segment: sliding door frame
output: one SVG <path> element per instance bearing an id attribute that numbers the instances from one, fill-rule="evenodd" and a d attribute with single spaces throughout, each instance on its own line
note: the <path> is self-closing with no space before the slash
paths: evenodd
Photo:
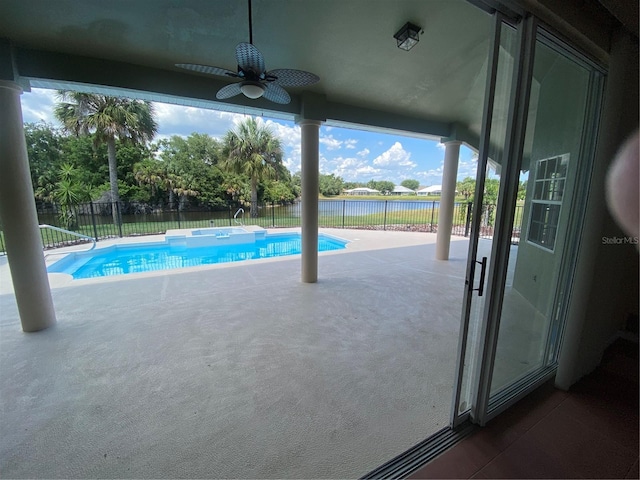
<path id="1" fill-rule="evenodd" d="M 529 105 L 530 90 L 533 70 L 537 24 L 535 17 L 529 15 L 524 17 L 518 25 L 518 45 L 513 74 L 512 88 L 507 122 L 501 179 L 496 210 L 496 222 L 491 257 L 491 268 L 488 273 L 487 288 L 487 297 L 483 318 L 484 324 L 481 333 L 479 359 L 474 376 L 474 400 L 471 406 L 471 420 L 482 426 L 493 416 L 489 414 L 489 401 L 505 287 L 512 234 L 512 226 L 515 212 L 514 207 L 517 196 L 519 173 L 521 167 Z"/>
<path id="2" fill-rule="evenodd" d="M 493 16 L 492 35 L 489 47 L 487 76 L 484 99 L 481 132 L 478 153 L 478 163 L 471 221 L 471 233 L 469 241 L 468 257 L 466 271 L 462 314 L 456 361 L 457 363 L 451 409 L 451 426 L 455 428 L 469 419 L 471 414 L 470 409 L 460 413 L 459 409 L 462 393 L 462 385 L 464 378 L 464 369 L 466 355 L 472 352 L 467 352 L 471 311 L 474 292 L 473 285 L 479 239 L 480 224 L 482 217 L 482 211 L 483 196 L 490 145 L 490 138 L 495 100 L 495 94 L 502 28 L 505 18 L 500 12 L 494 12 Z"/>

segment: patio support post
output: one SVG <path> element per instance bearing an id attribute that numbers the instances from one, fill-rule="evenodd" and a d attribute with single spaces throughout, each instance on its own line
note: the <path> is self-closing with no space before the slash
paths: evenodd
<path id="1" fill-rule="evenodd" d="M 23 331 L 28 332 L 38 331 L 54 325 L 56 321 L 54 308 L 45 265 L 42 241 L 40 233 L 27 154 L 20 100 L 22 89 L 18 84 L 10 81 L 0 80 L 0 219 L 2 223 L 7 256 Z"/>
<path id="2" fill-rule="evenodd" d="M 301 120 L 299 123 L 301 127 L 301 177 L 302 199 L 302 226 L 301 230 L 302 256 L 301 280 L 305 283 L 316 283 L 318 275 L 318 203 L 319 181 L 319 129 L 321 122 L 316 120 Z"/>
<path id="3" fill-rule="evenodd" d="M 439 209 L 437 235 L 436 242 L 436 260 L 449 260 L 450 243 L 454 212 L 456 181 L 459 161 L 460 141 L 448 141 L 444 143 L 445 147 L 445 154 L 443 172 L 442 189 Z"/>

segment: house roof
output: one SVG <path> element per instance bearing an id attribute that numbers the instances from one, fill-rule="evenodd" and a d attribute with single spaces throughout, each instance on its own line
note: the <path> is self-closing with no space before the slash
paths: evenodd
<path id="1" fill-rule="evenodd" d="M 359 193 L 357 192 L 364 193 L 380 193 L 380 191 L 378 190 L 365 187 L 360 187 L 352 189 L 348 190 L 345 190 L 346 193 Z"/>
<path id="2" fill-rule="evenodd" d="M 435 185 L 427 187 L 426 187 L 422 189 L 418 190 L 418 192 L 423 193 L 428 193 L 441 192 L 442 190 L 442 185 Z"/>
<path id="3" fill-rule="evenodd" d="M 395 186 L 393 190 L 394 193 L 416 193 L 415 190 L 410 189 L 401 185 L 397 185 L 399 186 Z"/>

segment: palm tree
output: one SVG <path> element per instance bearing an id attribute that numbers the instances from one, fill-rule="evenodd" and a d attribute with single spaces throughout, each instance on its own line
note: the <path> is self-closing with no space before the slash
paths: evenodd
<path id="1" fill-rule="evenodd" d="M 162 172 L 160 168 L 149 160 L 134 165 L 134 177 L 139 186 L 145 185 L 149 185 L 151 190 L 151 201 L 155 200 L 158 186 L 162 181 Z"/>
<path id="2" fill-rule="evenodd" d="M 54 113 L 56 117 L 63 125 L 64 129 L 77 135 L 84 135 L 93 134 L 95 144 L 106 143 L 108 152 L 109 176 L 113 216 L 115 225 L 120 223 L 118 212 L 119 197 L 117 179 L 116 150 L 116 139 L 138 142 L 150 141 L 156 133 L 158 127 L 153 115 L 153 107 L 149 102 L 108 96 L 98 94 L 67 91 L 58 91 L 59 102 L 55 107 Z"/>
<path id="3" fill-rule="evenodd" d="M 186 203 L 188 197 L 196 197 L 200 195 L 199 191 L 195 190 L 196 181 L 193 175 L 189 174 L 184 175 L 175 175 L 175 185 L 172 191 L 178 196 L 179 202 L 179 208 L 182 209 Z"/>
<path id="4" fill-rule="evenodd" d="M 236 126 L 235 130 L 228 131 L 224 139 L 223 160 L 220 165 L 226 169 L 247 175 L 250 179 L 251 185 L 251 217 L 258 217 L 258 184 L 260 180 L 277 175 L 278 170 L 282 160 L 282 150 L 280 142 L 269 128 L 263 124 L 259 124 L 255 118 L 250 118 Z"/>
<path id="5" fill-rule="evenodd" d="M 68 163 L 64 163 L 60 167 L 57 184 L 51 195 L 51 199 L 58 201 L 60 208 L 59 217 L 63 224 L 64 228 L 72 230 L 77 229 L 77 221 L 75 208 L 81 202 L 91 198 L 92 187 L 83 183 L 78 177 L 79 172 L 74 166 Z"/>

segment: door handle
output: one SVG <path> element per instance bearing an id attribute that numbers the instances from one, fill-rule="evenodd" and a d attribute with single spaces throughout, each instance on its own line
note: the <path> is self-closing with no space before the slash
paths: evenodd
<path id="1" fill-rule="evenodd" d="M 481 262 L 475 262 L 481 264 L 480 284 L 478 289 L 473 289 L 478 291 L 478 296 L 483 296 L 484 287 L 484 283 L 486 270 L 487 260 L 487 256 L 483 257 L 482 258 Z"/>
<path id="2" fill-rule="evenodd" d="M 472 263 L 470 271 L 470 281 L 466 282 L 468 283 L 470 292 L 478 291 L 478 296 L 483 296 L 484 288 L 484 282 L 485 278 L 487 261 L 487 257 L 485 255 L 480 262 L 476 260 Z M 474 281 L 475 275 L 476 263 L 481 265 L 480 283 L 478 288 L 473 288 Z"/>

